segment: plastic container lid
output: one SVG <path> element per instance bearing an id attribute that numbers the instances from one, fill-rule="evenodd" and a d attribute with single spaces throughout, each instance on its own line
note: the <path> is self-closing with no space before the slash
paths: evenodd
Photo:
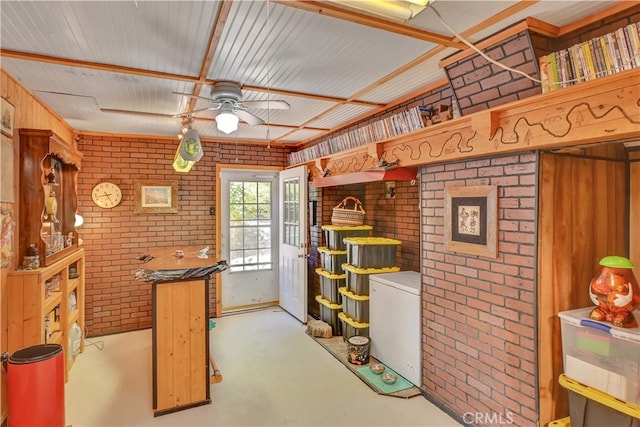
<path id="1" fill-rule="evenodd" d="M 347 237 L 343 239 L 344 243 L 362 246 L 363 245 L 400 245 L 401 241 L 393 239 L 381 237 Z"/>
<path id="2" fill-rule="evenodd" d="M 332 255 L 346 255 L 348 251 L 344 250 L 331 250 L 326 247 L 319 247 L 317 248 L 318 252 L 325 253 Z"/>
<path id="3" fill-rule="evenodd" d="M 342 309 L 343 305 L 341 304 L 332 304 L 329 300 L 325 299 L 322 295 L 317 295 L 315 299 L 316 299 L 317 302 L 326 307 L 333 310 Z"/>
<path id="4" fill-rule="evenodd" d="M 401 267 L 397 267 L 374 268 L 359 268 L 347 263 L 343 263 L 342 266 L 343 270 L 346 270 L 353 273 L 367 275 L 371 274 L 388 273 L 399 272 Z"/>
<path id="5" fill-rule="evenodd" d="M 359 230 L 372 230 L 373 228 L 372 226 L 368 225 L 351 226 L 329 225 L 324 225 L 321 228 L 324 230 L 339 231 L 345 231 L 352 230 L 356 231 Z"/>
<path id="6" fill-rule="evenodd" d="M 640 406 L 637 406 L 630 403 L 621 401 L 605 393 L 593 388 L 581 384 L 561 374 L 559 378 L 559 383 L 565 388 L 613 409 L 635 418 L 640 418 Z"/>
<path id="7" fill-rule="evenodd" d="M 356 346 L 366 346 L 370 344 L 370 339 L 369 337 L 356 335 L 351 337 L 347 340 L 349 344 Z"/>
<path id="8" fill-rule="evenodd" d="M 318 268 L 315 270 L 317 274 L 333 280 L 337 280 L 344 279 L 346 278 L 346 274 L 333 274 L 328 271 L 321 268 Z"/>
<path id="9" fill-rule="evenodd" d="M 339 312 L 338 314 L 338 318 L 349 325 L 357 329 L 362 329 L 367 328 L 369 327 L 369 323 L 361 323 L 357 322 L 350 318 L 343 312 Z"/>
<path id="10" fill-rule="evenodd" d="M 585 327 L 589 327 L 597 329 L 614 337 L 634 342 L 640 343 L 640 327 L 634 328 L 623 328 L 614 326 L 610 323 L 593 320 L 589 318 L 589 314 L 596 306 L 560 312 L 557 315 L 563 320 L 574 325 Z M 636 309 L 633 313 L 640 324 L 640 314 Z"/>
<path id="11" fill-rule="evenodd" d="M 355 293 L 349 291 L 347 287 L 340 287 L 339 289 L 338 287 L 339 294 L 340 293 L 350 299 L 358 301 L 367 301 L 371 298 L 367 295 L 361 295 L 353 294 Z"/>

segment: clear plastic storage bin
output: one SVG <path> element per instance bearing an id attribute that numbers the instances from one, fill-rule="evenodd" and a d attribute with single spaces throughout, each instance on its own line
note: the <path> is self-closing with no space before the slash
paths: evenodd
<path id="1" fill-rule="evenodd" d="M 325 322 L 331 326 L 333 335 L 338 335 L 342 334 L 341 323 L 338 316 L 342 311 L 342 304 L 334 304 L 330 302 L 321 295 L 316 296 L 316 301 L 320 304 L 321 320 Z"/>
<path id="2" fill-rule="evenodd" d="M 342 263 L 346 263 L 347 255 L 346 250 L 338 251 L 340 250 L 331 250 L 326 247 L 318 247 L 317 249 L 320 255 L 322 268 L 327 271 L 334 274 L 344 274 L 344 271 L 342 267 Z"/>
<path id="3" fill-rule="evenodd" d="M 369 323 L 369 301 L 370 297 L 367 295 L 357 295 L 351 292 L 345 287 L 339 288 L 339 293 L 342 294 L 343 310 L 350 318 L 360 323 Z"/>
<path id="4" fill-rule="evenodd" d="M 346 275 L 346 284 L 349 291 L 358 295 L 369 295 L 369 276 L 372 274 L 393 273 L 401 271 L 399 267 L 380 268 L 367 268 L 369 269 L 359 268 L 349 264 L 342 264 Z"/>
<path id="5" fill-rule="evenodd" d="M 353 237 L 364 237 L 369 236 L 370 232 L 374 227 L 368 225 L 354 226 L 347 226 L 325 225 L 321 227 L 324 232 L 326 246 L 331 250 L 338 250 L 343 251 L 346 249 L 346 245 L 343 241 L 344 238 Z"/>
<path id="6" fill-rule="evenodd" d="M 346 245 L 347 255 L 347 263 L 359 268 L 382 268 L 393 267 L 395 264 L 397 248 L 402 242 L 398 240 L 380 237 L 355 237 L 342 239 Z"/>
<path id="7" fill-rule="evenodd" d="M 349 317 L 346 313 L 342 312 L 338 312 L 338 317 L 340 321 L 342 326 L 342 330 L 343 340 L 346 341 L 350 338 L 354 336 L 364 336 L 369 337 L 369 323 L 363 323 L 357 322 Z"/>
<path id="8" fill-rule="evenodd" d="M 560 312 L 564 365 L 564 374 L 569 378 L 585 385 L 601 391 L 622 401 L 636 405 L 640 405 L 640 328 L 622 328 L 613 326 L 609 323 L 590 320 L 588 316 L 594 306 L 580 309 Z M 640 315 L 636 310 L 636 318 Z"/>
<path id="9" fill-rule="evenodd" d="M 317 268 L 315 272 L 319 275 L 322 297 L 326 299 L 333 304 L 338 304 L 342 303 L 341 295 L 339 292 L 339 288 L 345 286 L 346 282 L 346 274 L 333 274 L 321 268 Z"/>

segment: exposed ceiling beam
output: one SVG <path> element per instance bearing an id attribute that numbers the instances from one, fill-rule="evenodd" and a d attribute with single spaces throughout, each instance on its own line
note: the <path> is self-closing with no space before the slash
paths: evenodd
<path id="1" fill-rule="evenodd" d="M 195 84 L 202 83 L 199 77 L 189 76 L 149 70 L 115 65 L 70 59 L 18 51 L 7 49 L 0 49 L 0 57 L 2 57 L 39 62 L 72 67 L 84 68 L 117 73 L 137 75 L 153 78 L 160 78 L 164 79 L 182 81 Z M 332 97 L 323 95 L 270 88 L 258 86 L 242 85 L 244 89 L 253 91 L 268 92 L 275 94 L 326 101 L 374 107 L 382 106 L 381 104 L 358 100 L 351 100 L 344 98 Z M 206 80 L 204 84 L 214 84 L 215 80 Z"/>
<path id="2" fill-rule="evenodd" d="M 206 84 L 206 79 L 214 59 L 215 52 L 220 41 L 222 33 L 227 21 L 232 5 L 232 1 L 224 1 L 226 2 L 221 2 L 216 19 L 210 34 L 207 45 L 207 49 L 201 64 L 198 80 L 203 83 L 195 83 L 192 93 L 194 95 L 199 95 L 203 85 Z M 187 108 L 187 112 L 193 111 L 197 102 L 197 98 L 192 97 L 188 103 Z"/>
<path id="3" fill-rule="evenodd" d="M 339 19 L 369 27 L 390 32 L 441 45 L 460 49 L 464 49 L 465 45 L 451 37 L 446 36 L 420 29 L 410 27 L 400 23 L 384 19 L 342 8 L 336 5 L 324 2 L 303 0 L 274 0 L 275 3 Z"/>

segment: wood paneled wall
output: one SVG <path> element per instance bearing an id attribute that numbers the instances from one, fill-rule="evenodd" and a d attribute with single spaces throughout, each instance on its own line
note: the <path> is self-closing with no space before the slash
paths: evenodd
<path id="1" fill-rule="evenodd" d="M 628 255 L 627 212 L 627 167 L 624 150 L 621 144 L 602 146 L 596 150 L 557 154 L 543 153 L 541 159 L 539 190 L 538 295 L 538 345 L 540 404 L 540 426 L 569 414 L 567 392 L 558 384 L 558 377 L 563 371 L 563 359 L 560 321 L 557 312 L 591 306 L 588 294 L 589 283 L 598 268 L 598 261 L 606 255 Z"/>
<path id="2" fill-rule="evenodd" d="M 18 165 L 18 128 L 51 129 L 66 141 L 73 142 L 73 129 L 59 117 L 51 112 L 34 94 L 27 90 L 10 75 L 0 68 L 0 95 L 15 107 L 14 118 L 14 137 L 8 137 L 2 134 L 2 141 L 14 145 L 14 165 Z M 12 259 L 12 264 L 7 268 L 0 269 L 0 352 L 7 352 L 7 305 L 5 287 L 8 271 L 16 265 L 22 258 L 23 254 L 15 253 Z M 6 418 L 7 408 L 6 395 L 7 391 L 6 384 L 6 375 L 4 371 L 0 371 L 0 421 Z M 11 211 L 15 221 L 19 215 L 16 204 L 4 202 L 0 204 L 0 209 Z M 14 169 L 14 195 L 18 196 L 18 185 L 17 178 L 18 170 Z M 19 230 L 14 226 L 14 250 L 17 249 L 18 236 Z M 1 179 L 8 179 L 3 174 Z"/>
<path id="3" fill-rule="evenodd" d="M 629 222 L 629 257 L 635 266 L 634 270 L 634 274 L 637 279 L 640 278 L 640 150 L 630 152 L 629 156 L 630 162 L 629 183 L 630 181 Z"/>

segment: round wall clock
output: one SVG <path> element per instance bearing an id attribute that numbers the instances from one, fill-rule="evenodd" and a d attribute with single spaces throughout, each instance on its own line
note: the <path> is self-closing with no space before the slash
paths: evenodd
<path id="1" fill-rule="evenodd" d="M 92 194 L 92 199 L 95 204 L 100 207 L 105 208 L 112 208 L 116 206 L 121 202 L 122 198 L 122 194 L 121 190 L 118 185 L 111 182 L 102 182 L 93 187 Z"/>

